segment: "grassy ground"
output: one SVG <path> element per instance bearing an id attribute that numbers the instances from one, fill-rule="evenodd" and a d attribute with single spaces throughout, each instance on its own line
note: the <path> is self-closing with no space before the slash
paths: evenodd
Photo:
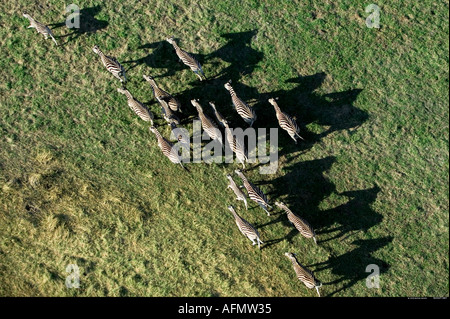
<path id="1" fill-rule="evenodd" d="M 74 31 L 64 27 L 66 15 L 61 1 L 50 1 L 40 6 L 37 1 L 17 1 L 0 3 L 1 80 L 0 85 L 0 296 L 316 296 L 298 281 L 284 252 L 291 251 L 324 283 L 321 291 L 324 296 L 449 296 L 449 196 L 448 3 L 428 1 L 399 3 L 387 0 L 377 3 L 381 9 L 381 30 L 366 28 L 365 4 L 351 0 L 317 2 L 269 1 L 154 1 L 153 6 L 140 1 L 78 1 L 82 11 L 81 29 Z M 272 203 L 280 199 L 315 226 L 319 245 L 298 235 L 277 209 L 270 218 L 253 203 L 247 212 L 228 189 L 225 175 L 240 166 L 236 164 L 189 164 L 189 174 L 163 157 L 147 125 L 128 109 L 125 98 L 115 90 L 121 85 L 105 70 L 92 50 L 94 44 L 119 59 L 128 70 L 128 89 L 158 115 L 159 110 L 142 75 L 151 73 L 161 86 L 178 97 L 185 108 L 185 126 L 192 129 L 191 119 L 195 113 L 189 99 L 213 100 L 233 126 L 246 126 L 232 109 L 224 83 L 231 78 L 236 91 L 257 110 L 256 127 L 277 127 L 273 109 L 266 99 L 278 96 L 280 106 L 299 120 L 305 141 L 296 146 L 283 130 L 279 138 L 280 166 L 275 175 L 262 175 L 250 166 L 246 174 L 267 193 Z M 190 70 L 180 64 L 165 38 L 174 34 L 180 46 L 197 55 L 210 81 L 201 84 Z M 233 203 L 242 216 L 257 226 L 266 245 L 261 252 L 240 234 L 226 205 Z M 21 15 L 24 10 L 52 27 L 60 47 L 35 32 Z M 380 289 L 367 289 L 365 268 L 371 263 L 380 266 Z M 68 264 L 77 264 L 81 272 L 80 289 L 65 288 Z M 169 127 L 161 129 L 168 138 Z"/>

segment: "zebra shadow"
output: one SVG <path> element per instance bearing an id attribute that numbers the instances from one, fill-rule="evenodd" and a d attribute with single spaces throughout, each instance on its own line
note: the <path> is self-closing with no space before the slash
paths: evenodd
<path id="1" fill-rule="evenodd" d="M 281 200 L 297 215 L 307 220 L 315 230 L 318 245 L 330 253 L 331 257 L 326 261 L 316 264 L 310 265 L 319 279 L 320 271 L 330 268 L 332 273 L 340 278 L 327 284 L 331 286 L 335 285 L 339 288 L 330 295 L 335 294 L 354 285 L 367 276 L 364 269 L 370 264 L 377 264 L 383 272 L 388 270 L 388 265 L 383 260 L 372 258 L 370 255 L 391 242 L 392 238 L 365 239 L 365 235 L 368 230 L 380 224 L 383 218 L 381 214 L 372 208 L 372 204 L 376 201 L 378 195 L 381 190 L 377 185 L 366 189 L 342 192 L 337 192 L 335 185 L 326 178 L 325 174 L 337 160 L 334 156 L 316 160 L 300 162 L 284 166 L 285 174 L 266 183 L 272 185 L 271 199 Z M 281 217 L 277 220 L 271 221 L 266 226 L 281 221 L 292 229 L 283 237 L 273 240 L 267 241 L 268 247 L 284 240 L 290 240 L 295 236 L 299 236 L 298 231 L 284 221 Z M 336 256 L 330 243 L 340 242 L 341 247 L 349 247 L 353 245 L 359 245 L 359 247 L 337 257 Z M 331 197 L 335 198 L 340 197 L 339 202 L 345 202 L 331 209 L 323 210 L 319 208 L 321 203 Z M 353 242 L 349 243 L 348 239 L 354 238 Z"/>
<path id="2" fill-rule="evenodd" d="M 282 111 L 294 117 L 300 129 L 300 134 L 304 140 L 298 139 L 297 145 L 283 129 L 278 129 L 279 156 L 294 154 L 308 150 L 316 143 L 334 131 L 348 130 L 352 134 L 358 127 L 368 119 L 368 112 L 358 109 L 353 104 L 363 89 L 353 89 L 322 95 L 316 92 L 327 76 L 323 71 L 313 75 L 300 76 L 286 80 L 285 83 L 298 83 L 293 89 L 259 93 L 249 90 L 250 95 L 246 96 L 250 100 L 255 100 L 253 107 L 258 117 L 253 126 L 257 128 L 279 127 L 273 106 L 267 101 L 271 98 L 278 98 L 277 102 Z M 309 124 L 319 128 L 323 131 L 315 133 L 308 129 Z M 266 141 L 270 138 L 267 129 Z"/>
<path id="3" fill-rule="evenodd" d="M 314 268 L 315 273 L 319 273 L 324 270 L 330 269 L 332 273 L 340 278 L 330 282 L 323 282 L 324 289 L 328 290 L 327 286 L 334 286 L 339 285 L 342 286 L 326 295 L 330 297 L 357 284 L 362 285 L 366 284 L 360 281 L 364 281 L 370 275 L 373 270 L 366 272 L 367 266 L 373 265 L 379 270 L 378 274 L 380 275 L 387 272 L 390 267 L 387 263 L 380 259 L 373 257 L 372 254 L 392 242 L 393 238 L 392 236 L 373 239 L 362 239 L 356 240 L 351 243 L 353 245 L 357 245 L 358 247 L 348 252 L 338 256 L 332 256 L 326 261 L 313 264 L 306 266 Z"/>
<path id="4" fill-rule="evenodd" d="M 144 52 L 144 56 L 121 62 L 125 65 L 129 65 L 126 70 L 130 70 L 142 65 L 146 66 L 152 70 L 152 76 L 155 78 L 163 78 L 168 76 L 172 76 L 179 72 L 189 68 L 180 61 L 172 45 L 165 40 L 163 40 L 145 44 L 137 47 L 137 51 L 140 56 Z M 203 64 L 205 60 L 205 55 L 197 53 L 193 53 L 183 46 L 182 40 L 175 38 L 176 43 L 184 50 L 188 52 L 198 60 L 200 64 Z M 158 69 L 164 70 L 162 72 Z"/>
<path id="5" fill-rule="evenodd" d="M 110 24 L 106 21 L 96 19 L 95 16 L 101 11 L 101 7 L 98 5 L 92 7 L 80 9 L 80 14 L 79 19 L 80 23 L 79 28 L 71 28 L 72 32 L 56 37 L 59 38 L 67 38 L 68 40 L 60 45 L 64 45 L 79 38 L 80 36 L 93 34 L 100 30 L 104 29 Z M 62 22 L 55 23 L 49 25 L 50 28 L 55 29 L 66 26 L 66 19 Z"/>

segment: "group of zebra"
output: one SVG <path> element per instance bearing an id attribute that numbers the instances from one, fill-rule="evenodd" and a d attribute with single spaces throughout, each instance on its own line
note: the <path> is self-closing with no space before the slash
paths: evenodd
<path id="1" fill-rule="evenodd" d="M 180 155 L 172 143 L 163 137 L 154 124 L 154 115 L 146 106 L 135 98 L 124 86 L 127 81 L 124 67 L 114 58 L 103 53 L 96 44 L 92 50 L 100 56 L 102 62 L 106 69 L 122 83 L 122 87 L 116 90 L 126 96 L 128 105 L 141 119 L 151 124 L 150 131 L 155 134 L 160 150 L 172 163 L 179 164 L 186 170 L 182 163 Z M 176 98 L 159 87 L 152 76 L 143 75 L 144 79 L 150 84 L 154 96 L 161 107 L 162 116 L 167 122 L 178 141 L 188 147 L 190 143 L 189 137 L 184 136 L 177 127 L 180 123 L 178 113 L 182 113 L 181 104 Z M 243 186 L 239 187 L 229 173 L 226 177 L 229 181 L 228 188 L 232 189 L 237 199 L 244 202 L 246 209 L 248 208 L 247 197 L 240 187 L 245 188 L 249 198 L 255 202 L 270 216 L 269 210 L 272 208 L 265 194 L 255 185 L 248 180 L 242 170 L 238 169 L 234 172 L 243 180 Z M 245 167 L 245 163 L 248 159 L 243 140 L 232 134 L 228 122 L 218 111 L 214 103 L 209 102 L 214 112 L 216 119 L 225 130 L 225 139 L 229 147 L 236 155 L 237 160 Z M 290 259 L 298 279 L 304 283 L 308 288 L 315 288 L 320 297 L 319 288 L 322 284 L 309 269 L 299 263 L 294 253 L 286 252 L 285 256 Z M 224 86 L 229 92 L 235 109 L 245 122 L 251 127 L 257 118 L 255 111 L 237 96 L 229 80 Z M 297 138 L 303 139 L 299 134 L 299 128 L 294 118 L 281 111 L 275 99 L 271 98 L 268 102 L 273 105 L 280 127 L 286 131 L 297 144 Z M 179 60 L 190 68 L 196 75 L 200 81 L 207 80 L 200 64 L 193 56 L 179 47 L 173 37 L 166 39 L 174 48 Z M 204 113 L 198 99 L 194 99 L 190 101 L 197 110 L 203 130 L 209 135 L 212 140 L 216 140 L 224 146 L 219 129 L 214 120 Z M 296 215 L 282 202 L 275 202 L 276 206 L 286 212 L 288 219 L 304 237 L 313 239 L 316 244 L 315 232 L 308 222 Z M 251 240 L 253 245 L 257 244 L 259 249 L 263 243 L 256 228 L 237 213 L 231 204 L 227 207 L 231 212 L 241 233 Z M 46 38 L 50 37 L 58 45 L 50 28 L 34 19 L 28 14 L 23 14 L 30 22 L 29 28 L 34 28 Z"/>

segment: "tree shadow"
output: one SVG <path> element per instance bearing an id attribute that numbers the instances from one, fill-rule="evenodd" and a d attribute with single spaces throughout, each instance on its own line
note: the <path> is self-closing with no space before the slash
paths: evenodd
<path id="1" fill-rule="evenodd" d="M 104 29 L 108 26 L 108 22 L 106 21 L 96 19 L 95 16 L 101 11 L 101 7 L 99 5 L 87 8 L 80 9 L 80 28 L 72 28 L 73 32 L 57 37 L 58 38 L 68 38 L 68 40 L 64 43 L 62 45 L 74 40 L 81 36 L 86 35 L 90 35 L 100 30 Z M 53 29 L 57 29 L 66 25 L 66 21 L 52 24 L 48 25 Z"/>

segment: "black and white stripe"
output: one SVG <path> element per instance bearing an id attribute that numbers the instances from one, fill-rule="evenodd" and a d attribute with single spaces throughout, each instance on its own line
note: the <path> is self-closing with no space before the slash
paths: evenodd
<path id="1" fill-rule="evenodd" d="M 257 203 L 260 207 L 264 209 L 268 216 L 270 216 L 270 214 L 268 210 L 269 209 L 273 208 L 269 205 L 266 195 L 256 186 L 250 182 L 248 180 L 244 175 L 241 170 L 235 170 L 235 172 L 242 180 L 245 188 L 246 188 L 249 198 Z"/>
<path id="2" fill-rule="evenodd" d="M 222 127 L 226 127 L 224 126 L 228 124 L 228 122 L 221 114 L 217 109 L 214 102 L 209 102 L 209 104 L 212 108 L 214 112 L 216 118 Z"/>
<path id="3" fill-rule="evenodd" d="M 258 232 L 254 226 L 244 219 L 237 214 L 233 206 L 229 205 L 228 208 L 232 213 L 235 219 L 235 221 L 241 233 L 251 240 L 253 245 L 258 244 L 258 248 L 260 249 L 260 244 L 265 244 L 260 240 L 260 236 Z"/>
<path id="4" fill-rule="evenodd" d="M 122 82 L 126 82 L 126 76 L 124 67 L 118 62 L 116 58 L 109 56 L 105 55 L 99 48 L 96 44 L 93 48 L 94 53 L 98 54 L 101 58 L 101 60 L 106 69 Z M 123 75 L 123 80 L 122 78 Z"/>
<path id="5" fill-rule="evenodd" d="M 299 263 L 294 254 L 286 251 L 285 256 L 287 257 L 291 260 L 294 270 L 298 279 L 303 282 L 306 286 L 306 287 L 310 289 L 315 288 L 320 298 L 319 288 L 322 286 L 322 283 L 316 279 L 313 273 L 308 269 L 304 266 Z"/>
<path id="6" fill-rule="evenodd" d="M 157 97 L 158 101 L 160 102 L 161 110 L 163 117 L 168 123 L 175 123 L 176 125 L 180 124 L 180 120 L 179 118 L 172 110 L 169 106 L 167 102 L 163 98 Z"/>
<path id="7" fill-rule="evenodd" d="M 117 90 L 119 93 L 124 94 L 127 98 L 127 102 L 129 107 L 143 120 L 147 122 L 150 122 L 152 126 L 153 124 L 154 117 L 151 111 L 142 103 L 133 97 L 130 92 L 126 89 L 122 88 L 118 88 Z"/>
<path id="8" fill-rule="evenodd" d="M 314 237 L 316 236 L 314 230 L 309 223 L 305 220 L 296 215 L 282 202 L 275 202 L 275 205 L 282 209 L 286 212 L 288 220 L 289 220 L 300 233 L 302 235 L 306 238 L 313 238 L 314 242 L 317 244 L 316 238 Z"/>
<path id="9" fill-rule="evenodd" d="M 198 99 L 194 99 L 192 100 L 191 101 L 192 105 L 197 109 L 199 117 L 200 118 L 203 130 L 207 133 L 210 138 L 217 141 L 221 144 L 223 144 L 222 139 L 222 135 L 216 124 L 210 117 L 205 114 L 204 114 L 202 106 L 199 104 Z"/>
<path id="10" fill-rule="evenodd" d="M 244 201 L 244 203 L 247 211 L 248 208 L 247 203 L 246 196 L 244 193 L 237 185 L 230 174 L 225 175 L 228 179 L 230 183 L 227 187 L 228 188 L 232 189 L 235 194 L 237 198 L 235 199 Z"/>
<path id="11" fill-rule="evenodd" d="M 171 37 L 166 39 L 174 48 L 179 59 L 186 65 L 197 75 L 201 82 L 203 79 L 203 77 L 206 81 L 206 77 L 199 62 L 190 54 L 182 49 L 178 46 L 174 39 L 174 37 Z"/>
<path id="12" fill-rule="evenodd" d="M 162 152 L 172 163 L 176 164 L 180 164 L 183 168 L 183 169 L 188 170 L 183 166 L 180 155 L 179 156 L 178 151 L 174 146 L 173 148 L 173 144 L 166 140 L 154 126 L 150 126 L 150 131 L 154 133 L 157 138 L 158 141 L 158 145 Z"/>
<path id="13" fill-rule="evenodd" d="M 231 96 L 233 105 L 238 113 L 247 124 L 251 127 L 257 118 L 255 111 L 237 96 L 234 90 L 231 85 L 231 80 L 224 85 L 225 87 L 229 92 Z"/>
<path id="14" fill-rule="evenodd" d="M 244 140 L 239 136 L 233 135 L 230 128 L 229 129 L 228 123 L 224 123 L 225 127 L 225 139 L 227 143 L 227 144 L 230 148 L 236 155 L 237 160 L 242 164 L 244 169 L 245 169 L 245 162 L 248 161 L 248 153 L 246 148 L 245 147 Z"/>
<path id="15" fill-rule="evenodd" d="M 274 106 L 279 125 L 283 129 L 288 132 L 292 139 L 297 143 L 297 137 L 303 140 L 304 140 L 299 134 L 300 129 L 299 128 L 296 122 L 292 117 L 285 113 L 281 111 L 275 99 L 272 98 L 267 101 Z"/>
<path id="16" fill-rule="evenodd" d="M 152 89 L 154 96 L 160 104 L 162 102 L 160 101 L 165 101 L 168 106 L 172 111 L 177 112 L 181 112 L 181 103 L 170 94 L 159 87 L 152 76 L 143 75 L 144 79 L 149 83 Z"/>
<path id="17" fill-rule="evenodd" d="M 29 14 L 25 13 L 23 13 L 23 16 L 29 20 L 30 24 L 31 25 L 27 27 L 30 28 L 34 28 L 38 31 L 36 32 L 43 34 L 46 40 L 49 37 L 53 40 L 56 45 L 58 45 L 58 44 L 55 39 L 53 34 L 49 27 L 31 17 Z"/>

